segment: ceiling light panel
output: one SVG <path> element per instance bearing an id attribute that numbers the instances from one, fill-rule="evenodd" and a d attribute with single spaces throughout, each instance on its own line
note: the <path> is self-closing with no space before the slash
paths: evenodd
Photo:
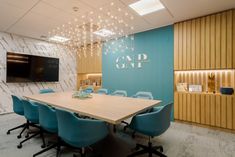
<path id="1" fill-rule="evenodd" d="M 161 10 L 165 8 L 163 4 L 159 1 L 161 0 L 140 0 L 136 2 L 129 5 L 129 7 L 133 9 L 135 11 L 140 15 L 142 16 L 145 15 Z"/>

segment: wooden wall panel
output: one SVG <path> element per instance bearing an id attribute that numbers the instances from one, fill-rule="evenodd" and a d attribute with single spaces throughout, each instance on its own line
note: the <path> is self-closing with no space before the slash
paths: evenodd
<path id="1" fill-rule="evenodd" d="M 196 122 L 196 94 L 191 94 L 191 100 L 192 106 L 191 104 L 192 108 L 191 110 L 192 110 L 191 114 L 192 112 L 192 122 Z"/>
<path id="2" fill-rule="evenodd" d="M 232 119 L 233 123 L 233 128 L 235 131 L 235 95 L 233 98 L 233 121 Z"/>
<path id="3" fill-rule="evenodd" d="M 227 59 L 226 59 L 227 61 L 226 68 L 232 68 L 232 64 L 233 60 L 231 59 L 233 59 L 232 54 L 232 38 L 233 40 L 232 34 L 233 30 L 232 29 L 232 19 L 233 21 L 232 17 L 233 13 L 232 15 L 232 10 L 231 10 L 229 11 L 228 12 L 227 17 L 226 21 L 227 19 L 227 25 L 226 29 L 227 31 L 226 38 L 227 36 L 226 41 L 226 45 L 227 43 L 226 47 L 227 55 L 226 54 Z"/>
<path id="4" fill-rule="evenodd" d="M 218 13 L 211 15 L 182 22 L 175 24 L 175 28 L 174 32 L 175 38 L 175 62 L 175 70 L 179 70 L 208 69 L 218 69 L 235 68 L 235 51 L 233 47 L 235 47 L 235 38 L 235 21 L 235 14 L 234 10 L 229 10 L 221 13 Z"/>
<path id="5" fill-rule="evenodd" d="M 215 37 L 216 39 L 215 34 L 216 30 L 215 29 L 215 22 L 216 24 L 215 20 L 216 22 L 215 17 L 215 15 L 212 15 L 210 18 L 210 24 L 211 22 L 210 27 L 210 65 L 211 69 L 215 69 L 216 67 L 216 56 L 215 54 L 216 50 L 215 52 L 216 48 L 216 42 Z"/>
<path id="6" fill-rule="evenodd" d="M 195 102 L 196 106 L 196 122 L 199 123 L 201 122 L 201 116 L 200 111 L 201 113 L 200 106 L 201 108 L 200 103 L 201 103 L 200 98 L 200 94 L 196 94 L 196 104 Z"/>
<path id="7" fill-rule="evenodd" d="M 211 116 L 211 112 L 210 99 L 210 95 L 206 95 L 205 108 L 205 124 L 210 125 L 210 121 L 211 117 L 209 116 Z"/>
<path id="8" fill-rule="evenodd" d="M 200 31 L 200 68 L 198 69 L 206 69 L 206 62 L 205 47 L 205 36 L 206 38 L 205 34 L 206 36 L 205 29 L 206 19 L 207 18 L 203 17 L 201 18 L 200 19 L 200 24 L 201 22 Z"/>
<path id="9" fill-rule="evenodd" d="M 231 96 L 225 96 L 227 97 L 227 103 L 226 101 L 227 105 L 226 111 L 227 109 L 226 114 L 226 125 L 228 129 L 232 129 L 233 127 L 232 128 L 233 124 L 233 106 L 234 108 L 233 103 L 233 97 Z"/>
<path id="10" fill-rule="evenodd" d="M 183 120 L 183 94 L 181 93 L 178 94 L 178 100 L 179 98 L 178 102 L 179 100 L 179 112 L 178 110 L 179 114 L 179 120 Z"/>
<path id="11" fill-rule="evenodd" d="M 175 119 L 179 119 L 179 103 L 178 94 L 176 91 L 174 94 L 174 117 Z"/>
<path id="12" fill-rule="evenodd" d="M 191 94 L 188 93 L 187 96 L 187 121 L 191 121 L 192 120 L 191 116 L 192 118 L 192 109 L 191 98 Z"/>
<path id="13" fill-rule="evenodd" d="M 221 101 L 220 103 L 221 99 L 220 96 L 217 96 L 216 99 L 216 103 L 215 108 L 216 110 L 215 114 L 216 113 L 215 117 L 216 119 L 216 126 L 219 127 L 221 126 Z"/>
<path id="14" fill-rule="evenodd" d="M 220 14 L 216 14 L 216 26 L 215 24 L 216 28 L 216 33 L 215 38 L 216 36 L 216 50 L 215 48 L 216 56 L 216 68 L 219 69 L 220 69 L 221 65 L 220 61 L 221 55 L 221 14 L 219 13 Z"/>
<path id="15" fill-rule="evenodd" d="M 200 105 L 200 122 L 201 124 L 205 124 L 206 123 L 206 119 L 205 116 L 206 118 L 205 113 L 206 110 L 205 105 L 206 107 L 205 100 L 205 96 L 207 95 L 202 94 L 204 95 L 200 95 L 200 100 L 201 98 Z"/>
<path id="16" fill-rule="evenodd" d="M 227 113 L 226 115 L 227 111 L 227 99 L 226 101 L 227 97 L 227 96 L 222 95 L 221 98 L 221 126 L 220 127 L 226 128 L 227 124 Z"/>
<path id="17" fill-rule="evenodd" d="M 183 113 L 182 120 L 186 121 L 187 119 L 187 94 L 184 93 L 182 97 L 183 99 L 183 100 L 182 104 L 183 102 L 182 107 L 182 111 Z"/>
<path id="18" fill-rule="evenodd" d="M 216 124 L 216 96 L 215 95 L 211 95 L 210 98 L 210 104 L 211 108 L 210 117 L 210 124 L 211 126 L 215 126 Z"/>
<path id="19" fill-rule="evenodd" d="M 206 61 L 205 69 L 209 69 L 211 68 L 210 63 L 211 65 L 210 52 L 210 21 L 211 23 L 210 18 L 210 16 L 208 16 L 206 17 L 205 28 L 205 63 Z"/>
<path id="20" fill-rule="evenodd" d="M 196 69 L 196 21 L 194 18 L 192 21 L 192 29 L 191 33 L 192 31 L 191 40 L 191 69 Z"/>
<path id="21" fill-rule="evenodd" d="M 178 58 L 179 54 L 179 43 L 178 39 L 179 37 L 179 24 L 175 24 L 174 27 L 174 68 L 175 70 L 179 70 L 179 56 Z"/>

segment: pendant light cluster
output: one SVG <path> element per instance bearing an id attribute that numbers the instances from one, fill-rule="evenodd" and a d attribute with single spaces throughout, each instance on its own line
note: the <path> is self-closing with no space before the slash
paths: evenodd
<path id="1" fill-rule="evenodd" d="M 48 33 L 48 36 L 53 39 L 53 38 L 58 39 L 56 43 L 61 43 L 73 50 L 76 51 L 78 50 L 78 56 L 82 57 L 82 56 L 86 57 L 86 55 L 94 55 L 94 52 L 99 52 L 101 51 L 93 51 L 97 49 L 101 49 L 104 43 L 105 50 L 104 54 L 129 51 L 134 51 L 134 35 L 132 35 L 134 30 L 134 26 L 130 25 L 133 23 L 134 17 L 132 14 L 124 10 L 115 3 L 112 2 L 104 7 L 100 7 L 98 10 L 86 12 L 86 13 L 63 25 L 59 26 Z M 96 53 L 96 55 L 101 55 L 98 53 Z M 55 40 L 52 41 L 55 42 Z"/>

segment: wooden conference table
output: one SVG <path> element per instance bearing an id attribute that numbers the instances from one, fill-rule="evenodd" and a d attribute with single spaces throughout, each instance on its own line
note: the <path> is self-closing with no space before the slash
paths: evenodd
<path id="1" fill-rule="evenodd" d="M 156 100 L 150 100 L 134 98 L 126 97 L 114 96 L 108 95 L 92 94 L 93 97 L 85 99 L 71 98 L 74 91 L 70 91 L 68 92 L 63 92 L 43 94 L 28 95 L 24 96 L 25 98 L 50 105 L 56 107 L 64 109 L 86 116 L 100 120 L 102 120 L 115 125 L 120 123 L 124 120 L 134 115 L 154 106 L 158 105 L 162 101 Z"/>

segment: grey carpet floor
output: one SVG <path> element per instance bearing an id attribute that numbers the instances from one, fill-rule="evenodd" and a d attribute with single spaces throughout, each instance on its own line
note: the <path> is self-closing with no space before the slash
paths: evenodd
<path id="1" fill-rule="evenodd" d="M 163 145 L 164 149 L 164 153 L 169 157 L 235 157 L 235 134 L 194 126 L 173 122 L 170 127 L 165 133 L 160 136 L 153 139 L 153 143 L 156 145 Z M 6 135 L 7 130 L 24 122 L 24 118 L 13 114 L 9 114 L 5 115 L 0 115 L 0 157 L 30 157 L 36 152 L 40 150 L 41 140 L 39 137 L 33 139 L 29 141 L 24 144 L 22 149 L 17 149 L 17 145 L 23 139 L 17 139 L 16 135 L 17 136 L 20 130 L 13 131 L 10 135 Z M 134 148 L 136 142 L 144 144 L 147 144 L 147 140 L 148 138 L 142 135 L 137 135 L 135 139 L 132 139 L 128 131 L 125 133 L 120 130 L 115 134 L 111 134 L 106 138 L 102 141 L 93 146 L 94 150 L 92 154 L 88 149 L 88 156 L 92 156 L 95 154 L 99 154 L 101 153 L 103 157 L 124 157 L 131 153 L 131 149 Z M 72 150 L 71 148 L 63 148 L 60 155 L 62 157 L 72 157 L 72 154 L 76 153 L 76 150 Z M 54 157 L 57 150 L 53 149 L 39 156 L 41 157 Z"/>

